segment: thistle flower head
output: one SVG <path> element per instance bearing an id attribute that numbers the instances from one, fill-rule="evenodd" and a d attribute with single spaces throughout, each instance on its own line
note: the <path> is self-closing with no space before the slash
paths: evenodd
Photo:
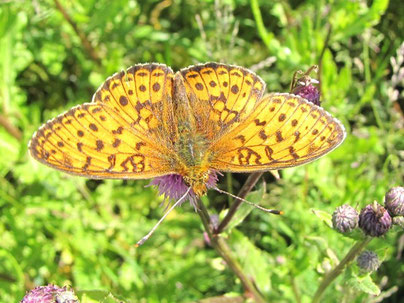
<path id="1" fill-rule="evenodd" d="M 170 174 L 163 176 L 154 178 L 148 185 L 157 186 L 160 195 L 164 195 L 164 198 L 167 199 L 177 200 L 181 198 L 187 191 L 189 187 L 185 182 L 182 176 L 178 174 Z M 206 185 L 207 189 L 215 187 L 218 180 L 218 177 L 216 171 L 210 171 L 208 179 Z M 192 189 L 191 189 L 183 201 L 189 200 L 191 204 L 196 208 L 197 202 L 198 197 Z"/>
<path id="2" fill-rule="evenodd" d="M 291 89 L 291 93 L 298 95 L 304 98 L 314 104 L 320 106 L 320 94 L 318 88 L 312 84 L 318 84 L 319 81 L 310 77 L 310 73 L 313 71 L 318 72 L 318 66 L 314 65 L 305 72 L 297 71 L 294 75 L 292 82 Z M 298 75 L 302 75 L 299 77 L 298 79 Z"/>
<path id="3" fill-rule="evenodd" d="M 387 233 L 390 228 L 392 224 L 392 220 L 387 210 L 376 202 L 368 205 L 362 209 L 359 218 L 359 226 L 363 231 L 366 235 L 374 237 L 379 237 Z"/>
<path id="4" fill-rule="evenodd" d="M 358 212 L 351 206 L 347 204 L 344 204 L 344 205 L 337 207 L 332 216 L 332 218 L 333 228 L 342 233 L 350 232 L 358 226 L 358 222 L 359 218 Z"/>
<path id="5" fill-rule="evenodd" d="M 391 216 L 404 216 L 404 187 L 396 187 L 392 188 L 386 193 L 385 198 L 385 206 L 386 208 L 389 212 Z"/>
<path id="6" fill-rule="evenodd" d="M 376 271 L 379 267 L 380 266 L 380 262 L 376 253 L 372 251 L 364 251 L 358 256 L 357 260 L 357 264 L 360 269 L 365 272 L 371 272 Z"/>
<path id="7" fill-rule="evenodd" d="M 79 303 L 78 299 L 74 292 L 66 287 L 61 288 L 55 285 L 50 284 L 46 286 L 40 286 L 35 288 L 26 294 L 20 303 Z"/>
<path id="8" fill-rule="evenodd" d="M 320 106 L 320 94 L 318 88 L 311 83 L 307 84 L 302 84 L 306 82 L 302 82 L 298 81 L 298 85 L 293 89 L 292 93 L 293 93 L 302 97 L 314 104 Z"/>

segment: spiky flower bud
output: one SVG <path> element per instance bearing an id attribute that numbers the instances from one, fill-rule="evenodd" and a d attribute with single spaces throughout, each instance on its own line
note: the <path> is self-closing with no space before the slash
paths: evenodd
<path id="1" fill-rule="evenodd" d="M 359 226 L 363 231 L 366 235 L 374 237 L 379 237 L 387 233 L 390 228 L 392 224 L 392 220 L 387 210 L 375 201 L 373 204 L 370 204 L 363 208 L 359 216 Z"/>
<path id="2" fill-rule="evenodd" d="M 404 216 L 404 187 L 396 187 L 392 188 L 386 193 L 385 198 L 385 206 L 386 208 L 389 212 L 391 216 Z"/>
<path id="3" fill-rule="evenodd" d="M 358 222 L 359 218 L 358 212 L 351 206 L 347 204 L 344 204 L 344 205 L 337 207 L 332 216 L 332 220 L 333 228 L 342 233 L 350 232 L 358 226 Z"/>
<path id="4" fill-rule="evenodd" d="M 309 75 L 313 72 L 318 73 L 318 67 L 319 66 L 315 65 L 310 67 L 306 72 L 300 71 L 295 72 L 293 78 L 291 85 L 291 93 L 298 95 L 304 98 L 314 104 L 320 106 L 320 93 L 317 87 L 312 84 L 319 84 L 319 81 L 313 78 Z"/>
<path id="5" fill-rule="evenodd" d="M 55 285 L 50 284 L 46 286 L 40 286 L 35 288 L 26 294 L 20 303 L 79 303 L 78 299 L 74 292 L 66 287 L 61 288 Z"/>
<path id="6" fill-rule="evenodd" d="M 358 256 L 357 260 L 357 264 L 360 269 L 365 272 L 371 272 L 376 271 L 379 267 L 380 266 L 380 262 L 376 253 L 372 251 L 364 251 Z"/>

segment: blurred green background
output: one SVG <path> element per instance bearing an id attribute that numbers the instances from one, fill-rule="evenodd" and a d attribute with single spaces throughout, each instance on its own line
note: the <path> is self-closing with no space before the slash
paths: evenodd
<path id="1" fill-rule="evenodd" d="M 242 0 L 204 1 L 166 0 L 162 1 L 52 0 L 1 0 L 0 8 L 0 302 L 18 302 L 30 288 L 49 283 L 72 286 L 88 296 L 101 297 L 109 293 L 127 302 L 215 302 L 207 298 L 228 295 L 238 297 L 244 293 L 240 282 L 203 238 L 203 225 L 189 203 L 175 210 L 151 238 L 140 249 L 133 246 L 156 222 L 163 213 L 156 190 L 146 186 L 150 181 L 96 181 L 67 175 L 44 166 L 31 159 L 27 153 L 27 143 L 34 132 L 42 123 L 77 104 L 89 102 L 97 87 L 111 74 L 136 63 L 149 62 L 165 63 L 175 70 L 198 62 L 217 61 L 240 65 L 254 70 L 266 81 L 269 91 L 287 92 L 294 72 L 319 63 L 323 107 L 343 122 L 349 135 L 341 147 L 314 163 L 281 171 L 281 180 L 275 180 L 268 172 L 249 198 L 263 206 L 284 210 L 285 216 L 273 216 L 254 210 L 245 218 L 239 218 L 227 234 L 229 244 L 245 271 L 269 302 L 309 302 L 323 274 L 338 263 L 355 241 L 330 229 L 312 210 L 332 213 L 336 206 L 346 203 L 359 208 L 375 200 L 382 202 L 384 194 L 390 187 L 402 184 L 404 169 L 403 110 L 404 62 L 404 7 L 400 0 L 348 1 L 288 1 Z M 403 232 L 396 229 L 369 244 L 385 260 L 378 272 L 372 274 L 373 282 L 383 291 L 377 299 L 371 289 L 350 284 L 348 275 L 341 276 L 327 291 L 324 302 L 399 302 L 404 295 Z M 230 202 L 227 196 L 212 192 L 203 200 L 212 214 L 223 214 Z M 221 187 L 236 193 L 246 178 L 245 174 L 221 177 Z"/>

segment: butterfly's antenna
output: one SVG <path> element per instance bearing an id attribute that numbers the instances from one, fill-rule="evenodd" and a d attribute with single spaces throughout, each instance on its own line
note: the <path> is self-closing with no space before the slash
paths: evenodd
<path id="1" fill-rule="evenodd" d="M 284 212 L 279 210 L 269 209 L 265 208 L 259 205 L 249 201 L 237 196 L 225 191 L 220 189 L 216 187 L 213 187 L 213 189 L 221 193 L 226 194 L 234 198 L 238 199 L 263 211 L 269 213 L 273 214 L 282 215 L 283 213 Z"/>
<path id="2" fill-rule="evenodd" d="M 137 247 L 141 246 L 144 242 L 146 242 L 157 228 L 172 210 L 182 202 L 186 197 L 190 191 L 191 189 L 191 187 L 188 188 L 188 189 L 182 197 L 171 206 L 168 210 L 160 219 L 150 231 L 147 235 L 145 235 L 142 239 L 138 241 L 135 245 Z"/>

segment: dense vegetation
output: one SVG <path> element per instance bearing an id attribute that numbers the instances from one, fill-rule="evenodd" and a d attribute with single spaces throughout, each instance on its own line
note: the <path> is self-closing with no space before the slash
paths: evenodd
<path id="1" fill-rule="evenodd" d="M 115 302 L 114 296 L 126 302 L 216 302 L 210 297 L 231 296 L 234 303 L 252 294 L 204 238 L 204 228 L 198 215 L 188 203 L 174 211 L 147 242 L 138 249 L 134 245 L 163 215 L 162 200 L 153 187 L 145 187 L 150 181 L 98 181 L 69 176 L 37 163 L 27 154 L 27 142 L 42 123 L 77 104 L 88 102 L 96 89 L 109 75 L 140 62 L 164 62 L 175 70 L 198 62 L 217 61 L 251 68 L 265 80 L 269 91 L 287 92 L 294 72 L 318 64 L 322 106 L 345 124 L 348 135 L 343 145 L 328 155 L 308 165 L 281 171 L 279 180 L 267 172 L 247 197 L 265 207 L 280 209 L 285 213 L 281 216 L 268 215 L 243 204 L 222 236 L 244 275 L 268 302 L 310 302 L 324 274 L 332 270 L 362 235 L 345 237 L 327 224 L 334 208 L 345 203 L 359 209 L 376 200 L 380 203 L 389 188 L 402 184 L 404 172 L 403 116 L 404 56 L 404 7 L 399 0 L 349 1 L 273 1 L 256 0 L 198 1 L 164 0 L 146 1 L 68 0 L 0 1 L 0 302 L 18 302 L 30 288 L 50 283 L 73 286 L 84 302 Z M 396 226 L 385 236 L 371 240 L 367 248 L 376 252 L 383 262 L 377 272 L 361 276 L 355 262 L 326 289 L 323 302 L 388 302 L 399 302 L 404 295 L 403 230 Z M 210 192 L 203 200 L 209 212 L 222 218 L 233 201 L 223 194 Z M 236 174 L 221 176 L 219 186 L 236 194 L 247 179 L 247 175 Z M 110 293 L 109 300 L 102 301 Z"/>

